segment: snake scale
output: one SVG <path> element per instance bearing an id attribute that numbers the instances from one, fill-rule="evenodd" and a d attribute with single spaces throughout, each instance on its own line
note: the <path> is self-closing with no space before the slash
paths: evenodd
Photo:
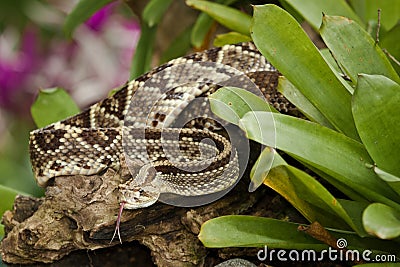
<path id="1" fill-rule="evenodd" d="M 216 85 L 214 75 L 224 75 L 232 69 L 243 74 L 256 85 L 270 104 L 282 113 L 291 113 L 295 108 L 276 89 L 279 72 L 262 56 L 253 43 L 241 43 L 234 45 L 229 45 L 200 52 L 176 59 L 158 67 L 128 83 L 113 95 L 91 106 L 86 110 L 79 114 L 30 133 L 30 158 L 35 178 L 39 185 L 45 186 L 51 178 L 66 175 L 91 175 L 100 173 L 107 168 L 117 168 L 126 163 L 139 166 L 133 178 L 120 185 L 119 192 L 125 208 L 132 209 L 146 207 L 157 201 L 160 192 L 169 192 L 186 196 L 207 194 L 224 190 L 236 182 L 238 174 L 237 153 L 227 138 L 212 130 L 218 126 L 208 119 L 197 117 L 183 127 L 174 128 L 173 123 L 181 113 L 192 113 L 191 103 L 195 98 L 205 98 L 222 86 Z M 196 74 L 196 79 L 177 86 L 174 81 Z M 218 63 L 209 75 L 210 66 L 202 63 Z M 190 64 L 189 68 L 178 69 L 183 64 Z M 170 86 L 168 90 L 160 92 L 159 88 Z M 200 112 L 209 109 L 208 105 L 203 105 Z M 132 97 L 136 96 L 136 103 L 132 105 Z M 213 142 L 202 142 L 205 138 Z M 151 110 L 146 109 L 151 103 Z M 168 70 L 175 67 L 173 72 Z M 146 84 L 145 88 L 139 91 Z"/>

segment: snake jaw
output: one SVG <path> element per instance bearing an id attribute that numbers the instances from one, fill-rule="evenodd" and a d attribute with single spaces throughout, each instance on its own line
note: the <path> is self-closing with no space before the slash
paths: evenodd
<path id="1" fill-rule="evenodd" d="M 158 200 L 160 193 L 156 188 L 150 185 L 142 186 L 137 185 L 132 183 L 124 184 L 119 186 L 119 190 L 121 195 L 122 200 L 125 204 L 124 203 L 124 208 L 129 209 L 133 209 L 144 208 L 152 205 Z"/>
<path id="2" fill-rule="evenodd" d="M 151 185 L 141 186 L 134 183 L 130 180 L 124 184 L 119 185 L 119 191 L 121 195 L 120 207 L 117 219 L 114 233 L 110 242 L 110 245 L 117 234 L 121 245 L 122 241 L 120 233 L 120 226 L 123 209 L 135 209 L 144 208 L 152 205 L 159 199 L 160 192 L 157 188 Z"/>

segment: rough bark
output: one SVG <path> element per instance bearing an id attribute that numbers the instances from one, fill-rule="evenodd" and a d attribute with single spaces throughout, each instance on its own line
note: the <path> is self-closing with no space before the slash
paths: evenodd
<path id="1" fill-rule="evenodd" d="M 72 257 L 79 260 L 86 259 L 88 265 L 96 266 L 95 261 L 99 261 L 103 254 L 107 255 L 100 265 L 114 264 L 125 258 L 127 266 L 138 261 L 138 256 L 132 258 L 132 253 L 150 250 L 153 262 L 158 266 L 211 266 L 229 255 L 221 250 L 206 249 L 197 238 L 202 223 L 214 217 L 230 214 L 249 214 L 266 215 L 283 218 L 282 210 L 288 210 L 285 201 L 274 202 L 276 195 L 265 194 L 265 189 L 251 193 L 247 192 L 248 179 L 243 179 L 228 195 L 213 203 L 195 208 L 181 208 L 159 203 L 147 208 L 135 210 L 124 210 L 122 218 L 121 227 L 122 247 L 116 239 L 110 244 L 119 207 L 118 192 L 118 185 L 121 181 L 121 174 L 109 168 L 103 175 L 58 177 L 47 187 L 45 197 L 38 199 L 21 196 L 17 197 L 13 211 L 6 212 L 3 217 L 6 235 L 1 244 L 1 250 L 3 261 L 14 264 L 50 263 L 61 259 L 72 252 Z M 239 249 L 237 255 L 255 257 L 254 251 L 250 249 Z M 71 264 L 69 257 L 56 263 L 61 266 Z M 143 263 L 139 266 L 152 266 L 148 258 L 147 264 Z"/>

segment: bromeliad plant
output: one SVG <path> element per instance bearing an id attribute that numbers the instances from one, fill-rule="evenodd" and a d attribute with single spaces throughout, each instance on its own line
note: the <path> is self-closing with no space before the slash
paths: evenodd
<path id="1" fill-rule="evenodd" d="M 268 146 L 261 154 L 251 173 L 252 189 L 263 183 L 283 196 L 310 222 L 317 222 L 324 226 L 330 237 L 347 239 L 349 249 L 368 250 L 394 254 L 399 258 L 400 211 L 400 78 L 377 43 L 356 21 L 343 17 L 324 15 L 319 31 L 332 56 L 327 51 L 319 51 L 309 39 L 295 19 L 285 11 L 273 5 L 254 6 L 251 30 L 251 37 L 260 51 L 284 75 L 279 82 L 279 90 L 302 111 L 309 121 L 273 112 L 266 102 L 261 102 L 259 98 L 238 88 L 224 88 L 209 97 L 214 112 L 221 117 L 237 124 L 246 132 L 248 138 Z M 205 246 L 212 247 L 249 246 L 261 247 L 266 244 L 272 248 L 315 249 L 320 250 L 332 243 L 326 235 L 318 240 L 302 232 L 297 231 L 297 224 L 267 218 L 244 216 L 226 216 L 211 220 L 203 224 L 199 237 Z M 290 165 L 278 154 L 277 150 L 285 152 L 346 195 L 347 199 L 337 198 L 315 179 L 302 170 Z M 204 1 L 187 1 L 193 4 L 204 4 Z"/>

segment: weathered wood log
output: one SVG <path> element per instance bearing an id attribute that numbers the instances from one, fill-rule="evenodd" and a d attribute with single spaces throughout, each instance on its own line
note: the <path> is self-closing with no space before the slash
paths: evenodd
<path id="1" fill-rule="evenodd" d="M 224 258 L 229 258 L 229 254 L 220 250 L 219 260 L 206 258 L 210 251 L 203 246 L 197 237 L 202 223 L 214 217 L 231 214 L 250 214 L 265 215 L 282 218 L 284 210 L 293 210 L 282 199 L 271 192 L 265 194 L 265 188 L 252 193 L 247 192 L 249 180 L 244 178 L 229 194 L 219 200 L 204 206 L 193 208 L 181 208 L 159 203 L 147 208 L 135 210 L 124 210 L 120 227 L 124 250 L 118 249 L 112 246 L 122 247 L 117 240 L 110 244 L 119 207 L 118 191 L 117 189 L 126 170 L 122 169 L 118 173 L 109 168 L 103 175 L 58 177 L 47 187 L 45 197 L 40 199 L 20 196 L 16 199 L 13 211 L 6 212 L 3 217 L 3 221 L 6 231 L 6 235 L 1 244 L 1 250 L 3 261 L 14 264 L 50 263 L 61 259 L 72 252 L 79 250 L 87 251 L 103 249 L 113 251 L 114 255 L 104 260 L 117 261 L 122 258 L 129 259 L 129 254 L 134 250 L 144 251 L 142 244 L 151 251 L 152 259 L 157 266 L 212 266 Z M 256 258 L 254 249 L 240 249 L 240 255 Z M 89 252 L 85 252 L 87 260 L 93 258 Z M 63 265 L 61 260 L 57 265 Z M 274 199 L 280 200 L 274 203 Z M 292 213 L 297 217 L 297 213 Z M 71 261 L 67 260 L 68 265 Z"/>

